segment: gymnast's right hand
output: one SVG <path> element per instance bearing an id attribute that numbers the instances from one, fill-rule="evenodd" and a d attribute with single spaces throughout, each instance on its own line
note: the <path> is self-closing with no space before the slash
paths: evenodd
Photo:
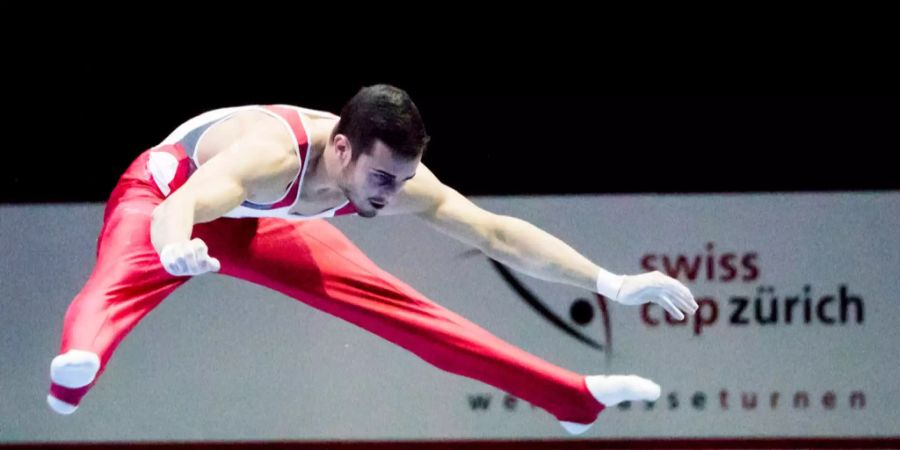
<path id="1" fill-rule="evenodd" d="M 679 281 L 658 271 L 654 271 L 632 276 L 625 276 L 622 283 L 617 296 L 613 300 L 626 305 L 636 305 L 651 302 L 659 304 L 672 316 L 677 320 L 683 320 L 686 314 L 694 314 L 698 308 L 698 304 L 689 289 Z"/>
<path id="2" fill-rule="evenodd" d="M 190 276 L 199 275 L 211 271 L 215 272 L 221 269 L 220 263 L 218 259 L 209 256 L 207 246 L 200 238 L 196 238 L 189 241 L 167 244 L 160 253 L 160 260 L 165 270 L 170 274 L 176 276 Z"/>

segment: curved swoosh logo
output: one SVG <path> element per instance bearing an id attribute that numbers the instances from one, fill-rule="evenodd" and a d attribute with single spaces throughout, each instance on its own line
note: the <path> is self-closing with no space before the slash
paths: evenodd
<path id="1" fill-rule="evenodd" d="M 600 343 L 578 331 L 561 318 L 550 309 L 513 274 L 509 269 L 498 262 L 489 258 L 491 263 L 500 276 L 520 298 L 538 314 L 548 321 L 561 331 L 588 346 L 598 351 L 604 352 L 608 359 L 611 353 L 612 341 L 610 318 L 605 298 L 598 294 L 596 295 L 598 309 L 600 314 L 606 345 Z"/>

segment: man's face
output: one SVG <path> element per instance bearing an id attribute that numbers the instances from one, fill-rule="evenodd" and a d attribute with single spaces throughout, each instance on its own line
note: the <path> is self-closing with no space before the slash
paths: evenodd
<path id="1" fill-rule="evenodd" d="M 343 168 L 339 184 L 344 193 L 356 209 L 360 216 L 368 218 L 375 217 L 380 209 L 387 205 L 408 180 L 414 176 L 420 161 L 420 157 L 411 160 L 394 156 L 393 151 L 381 141 L 376 140 L 373 145 L 372 151 L 367 154 L 362 154 L 355 160 L 347 161 Z"/>

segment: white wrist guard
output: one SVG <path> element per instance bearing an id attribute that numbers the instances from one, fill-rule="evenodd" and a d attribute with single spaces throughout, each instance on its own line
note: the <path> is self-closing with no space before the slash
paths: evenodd
<path id="1" fill-rule="evenodd" d="M 605 297 L 615 301 L 618 299 L 619 292 L 624 280 L 624 276 L 617 275 L 600 268 L 597 278 L 596 287 L 597 292 Z"/>

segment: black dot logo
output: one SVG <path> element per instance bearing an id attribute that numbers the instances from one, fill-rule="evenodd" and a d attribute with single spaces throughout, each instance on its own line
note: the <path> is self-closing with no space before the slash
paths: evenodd
<path id="1" fill-rule="evenodd" d="M 587 299 L 580 298 L 573 302 L 570 308 L 570 316 L 573 321 L 579 325 L 584 326 L 590 323 L 594 317 L 594 308 Z"/>

